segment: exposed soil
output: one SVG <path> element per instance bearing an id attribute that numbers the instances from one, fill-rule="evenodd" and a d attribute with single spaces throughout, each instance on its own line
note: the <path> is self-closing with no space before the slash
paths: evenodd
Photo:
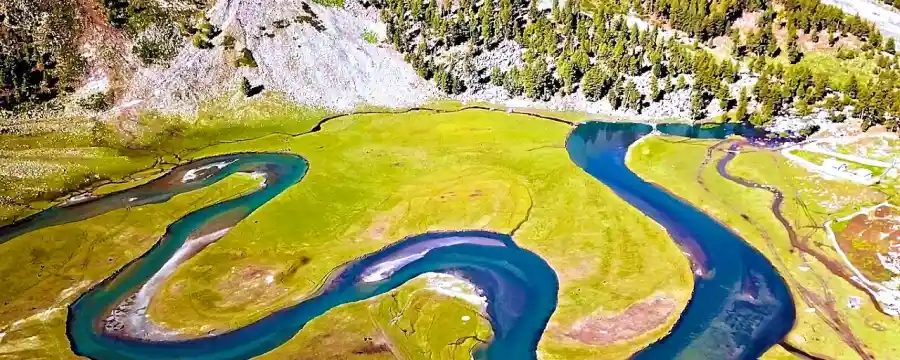
<path id="1" fill-rule="evenodd" d="M 109 24 L 103 11 L 102 4 L 97 0 L 77 0 L 82 23 L 83 31 L 77 39 L 81 51 L 87 61 L 86 81 L 107 79 L 113 97 L 123 90 L 132 73 L 138 66 L 136 59 L 131 55 L 130 42 L 122 31 L 113 27 Z"/>
<path id="2" fill-rule="evenodd" d="M 647 300 L 631 305 L 621 313 L 615 314 L 598 314 L 592 315 L 575 323 L 572 328 L 565 336 L 585 344 L 602 346 L 634 338 L 650 331 L 662 325 L 676 309 L 676 303 L 673 298 L 664 296 L 656 296 Z"/>
<path id="3" fill-rule="evenodd" d="M 891 279 L 893 274 L 884 267 L 876 254 L 885 254 L 891 251 L 895 251 L 900 241 L 900 210 L 887 206 L 881 206 L 875 210 L 873 214 L 860 214 L 849 220 L 845 228 L 834 235 L 852 263 L 868 278 L 874 281 L 886 281 Z"/>
<path id="4" fill-rule="evenodd" d="M 243 264 L 232 268 L 231 272 L 227 275 L 218 283 L 217 292 L 223 297 L 216 305 L 222 307 L 238 306 L 249 303 L 258 304 L 262 304 L 267 303 L 287 293 L 287 289 L 280 287 L 275 280 L 276 272 L 259 265 Z"/>

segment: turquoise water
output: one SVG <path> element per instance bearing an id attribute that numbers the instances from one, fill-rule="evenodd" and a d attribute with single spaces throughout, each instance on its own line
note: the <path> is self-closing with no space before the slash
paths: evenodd
<path id="1" fill-rule="evenodd" d="M 194 168 L 218 164 L 227 164 L 184 186 L 190 188 L 208 186 L 236 172 L 265 172 L 267 185 L 252 193 L 198 210 L 173 223 L 159 243 L 144 255 L 80 297 L 70 306 L 67 331 L 73 349 L 77 354 L 97 359 L 163 359 L 180 358 L 203 359 L 244 359 L 265 353 L 288 341 L 309 321 L 340 305 L 373 297 L 385 293 L 426 272 L 450 273 L 472 281 L 491 300 L 487 308 L 494 335 L 490 343 L 476 352 L 476 359 L 512 358 L 521 359 L 533 358 L 545 325 L 556 306 L 558 283 L 555 273 L 541 258 L 517 246 L 508 235 L 479 231 L 428 233 L 404 239 L 395 244 L 347 264 L 326 282 L 326 286 L 309 299 L 271 314 L 254 323 L 227 333 L 190 340 L 149 342 L 119 337 L 102 332 L 102 321 L 114 307 L 151 278 L 193 233 L 207 224 L 214 223 L 220 228 L 232 225 L 216 223 L 228 219 L 239 221 L 301 179 L 307 170 L 307 163 L 298 156 L 281 154 L 239 154 L 232 156 L 220 156 L 184 166 Z M 94 201 L 56 210 L 50 216 L 34 218 L 50 225 L 74 221 L 82 214 L 97 214 L 114 209 L 116 205 L 128 204 L 127 200 L 159 188 L 158 181 L 173 186 L 171 194 L 183 192 L 176 178 L 186 171 L 177 171 L 172 175 L 140 187 Z M 399 260 L 409 259 L 382 280 L 364 282 L 365 275 L 377 272 L 379 265 Z"/>
<path id="2" fill-rule="evenodd" d="M 472 281 L 489 300 L 487 310 L 495 336 L 474 354 L 477 359 L 536 359 L 535 350 L 549 318 L 557 305 L 558 277 L 542 258 L 517 246 L 508 235 L 482 231 L 465 231 L 423 234 L 405 239 L 342 266 L 315 295 L 293 306 L 275 312 L 254 323 L 226 333 L 196 339 L 150 342 L 118 337 L 103 331 L 103 320 L 113 308 L 148 281 L 192 234 L 209 223 L 221 228 L 233 225 L 303 178 L 309 166 L 302 157 L 287 154 L 253 153 L 218 156 L 190 163 L 151 183 L 74 205 L 51 209 L 0 230 L 0 244 L 35 229 L 86 219 L 117 208 L 168 201 L 174 195 L 208 186 L 236 172 L 265 172 L 267 185 L 249 194 L 200 209 L 171 224 L 163 238 L 151 250 L 78 298 L 68 309 L 67 334 L 76 354 L 98 359 L 244 359 L 267 352 L 292 338 L 309 321 L 339 305 L 380 295 L 425 272 L 446 272 Z M 637 177 L 623 164 L 627 146 L 652 130 L 648 125 L 595 123 L 580 124 L 566 142 L 571 160 L 667 229 L 674 239 L 689 253 L 699 271 L 694 296 L 670 335 L 634 356 L 639 359 L 698 358 L 715 359 L 753 359 L 779 341 L 794 324 L 794 307 L 785 283 L 768 261 L 734 234 L 698 210 Z M 721 138 L 733 133 L 760 136 L 754 130 L 736 126 L 702 128 L 679 125 L 661 125 L 661 132 L 701 138 Z M 184 176 L 194 170 L 193 178 Z"/>

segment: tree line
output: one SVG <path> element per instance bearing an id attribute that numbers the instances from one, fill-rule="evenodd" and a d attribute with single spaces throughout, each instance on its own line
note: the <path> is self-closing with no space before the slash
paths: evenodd
<path id="1" fill-rule="evenodd" d="M 505 88 L 511 95 L 540 100 L 581 91 L 588 100 L 608 99 L 614 109 L 627 108 L 640 112 L 648 104 L 660 100 L 668 93 L 690 88 L 691 97 L 691 118 L 706 118 L 705 110 L 711 101 L 718 100 L 720 108 L 727 110 L 732 120 L 765 124 L 776 115 L 791 112 L 806 114 L 815 106 L 839 110 L 851 104 L 867 125 L 884 124 L 896 129 L 894 114 L 900 113 L 900 104 L 894 89 L 897 67 L 893 40 L 885 40 L 874 26 L 856 16 L 848 16 L 835 7 L 822 4 L 817 0 L 785 0 L 777 13 L 771 3 L 760 0 L 668 0 L 600 2 L 586 12 L 577 0 L 554 3 L 550 10 L 539 11 L 537 1 L 511 0 L 484 1 L 462 0 L 456 8 L 441 7 L 435 1 L 407 0 L 383 0 L 381 17 L 387 24 L 389 39 L 423 77 L 434 80 L 441 89 L 450 94 L 460 93 L 477 80 Z M 799 61 L 804 56 L 798 43 L 799 33 L 810 34 L 817 43 L 821 32 L 827 32 L 827 39 L 833 46 L 840 37 L 853 35 L 863 41 L 865 54 L 876 58 L 880 73 L 864 83 L 859 79 L 842 82 L 820 74 L 815 75 Z M 524 46 L 523 65 L 503 71 L 497 67 L 487 74 L 466 74 L 476 52 L 485 51 L 506 40 L 512 40 Z M 656 27 L 641 29 L 628 23 L 623 14 L 630 9 L 643 14 L 652 14 L 694 37 L 693 43 L 662 35 Z M 735 44 L 731 59 L 718 60 L 700 46 L 701 41 L 727 35 Z M 760 78 L 755 87 L 732 95 L 731 85 L 741 78 L 742 61 Z M 731 25 L 745 13 L 753 11 L 759 14 L 756 29 L 744 35 Z M 649 76 L 649 94 L 642 94 L 634 80 Z M 459 44 L 468 49 L 458 56 L 439 56 Z M 786 30 L 787 38 L 779 41 L 774 30 Z M 783 54 L 790 60 L 788 66 L 774 60 Z"/>

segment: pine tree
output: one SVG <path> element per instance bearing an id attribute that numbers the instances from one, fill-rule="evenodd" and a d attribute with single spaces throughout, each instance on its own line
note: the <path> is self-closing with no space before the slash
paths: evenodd
<path id="1" fill-rule="evenodd" d="M 702 93 L 697 89 L 693 89 L 691 97 L 691 116 L 692 120 L 701 120 L 705 115 L 705 107 L 703 98 Z"/>
<path id="2" fill-rule="evenodd" d="M 791 64 L 795 64 L 801 60 L 802 54 L 800 51 L 799 46 L 797 40 L 796 30 L 791 27 L 788 32 L 787 45 L 787 49 L 786 51 L 788 59 Z"/>
<path id="3" fill-rule="evenodd" d="M 606 79 L 601 66 L 596 64 L 590 68 L 582 79 L 582 83 L 581 88 L 586 98 L 591 101 L 597 101 L 603 98 L 606 94 Z"/>
<path id="4" fill-rule="evenodd" d="M 659 81 L 656 76 L 652 76 L 650 80 L 650 100 L 654 102 L 659 101 L 662 97 L 661 88 L 660 90 Z"/>
<path id="5" fill-rule="evenodd" d="M 540 0 L 530 0 L 529 4 L 528 13 L 528 19 L 530 23 L 534 23 L 537 21 L 539 14 L 538 5 L 538 1 Z"/>
<path id="6" fill-rule="evenodd" d="M 765 53 L 767 56 L 774 57 L 778 55 L 779 49 L 777 41 L 772 34 L 771 27 L 768 27 L 764 32 L 769 35 L 765 36 L 769 39 L 766 43 Z"/>
<path id="7" fill-rule="evenodd" d="M 624 103 L 626 107 L 640 113 L 642 109 L 642 97 L 636 86 L 633 81 L 628 81 L 625 86 L 623 92 Z"/>
<path id="8" fill-rule="evenodd" d="M 568 94 L 572 92 L 572 86 L 576 79 L 574 66 L 567 56 L 563 56 L 557 60 L 557 74 L 562 82 L 563 86 L 562 90 L 564 94 Z"/>
<path id="9" fill-rule="evenodd" d="M 576 68 L 577 72 L 581 74 L 585 74 L 589 70 L 590 66 L 590 58 L 586 51 L 583 47 L 579 47 L 575 52 L 573 56 L 573 61 Z"/>
<path id="10" fill-rule="evenodd" d="M 520 79 L 521 79 L 518 67 L 513 67 L 507 74 L 504 80 L 504 88 L 509 92 L 511 96 L 516 96 L 521 95 L 524 90 Z"/>
<path id="11" fill-rule="evenodd" d="M 249 81 L 246 77 L 242 77 L 240 83 L 240 89 L 243 94 L 248 97 L 250 96 L 252 91 L 252 87 Z"/>
<path id="12" fill-rule="evenodd" d="M 732 42 L 732 56 L 739 58 L 743 55 L 743 45 L 741 42 L 741 35 L 740 31 L 736 28 L 734 28 L 731 33 L 730 38 Z"/>
<path id="13" fill-rule="evenodd" d="M 653 75 L 658 78 L 665 76 L 665 70 L 662 63 L 661 55 L 656 52 L 652 52 L 649 57 L 651 62 L 651 70 Z"/>
<path id="14" fill-rule="evenodd" d="M 611 106 L 614 110 L 618 110 L 622 104 L 622 90 L 618 80 L 613 81 L 612 87 L 609 91 L 608 99 Z"/>
<path id="15" fill-rule="evenodd" d="M 733 122 L 742 122 L 746 121 L 749 99 L 747 93 L 746 88 L 742 88 L 739 95 L 738 104 L 733 117 Z"/>
<path id="16" fill-rule="evenodd" d="M 498 20 L 499 25 L 498 28 L 499 32 L 499 36 L 504 39 L 508 39 L 512 38 L 513 29 L 512 31 L 512 27 L 516 25 L 512 23 L 512 12 L 513 12 L 511 0 L 500 0 L 500 10 Z M 492 0 L 485 0 L 490 1 Z"/>
<path id="17" fill-rule="evenodd" d="M 481 24 L 481 36 L 483 43 L 488 44 L 492 42 L 494 32 L 492 27 L 493 7 L 493 0 L 485 0 L 480 10 Z"/>
<path id="18" fill-rule="evenodd" d="M 888 53 L 894 55 L 896 52 L 896 46 L 895 41 L 893 37 L 889 37 L 886 41 L 885 43 L 884 50 Z"/>
<path id="19" fill-rule="evenodd" d="M 846 95 L 853 99 L 857 98 L 859 90 L 859 86 L 858 81 L 855 75 L 851 75 L 851 76 L 845 90 Z"/>
<path id="20" fill-rule="evenodd" d="M 491 71 L 490 76 L 490 83 L 493 85 L 498 86 L 502 86 L 505 78 L 504 74 L 501 71 L 499 67 L 495 66 L 494 66 Z"/>
<path id="21" fill-rule="evenodd" d="M 719 101 L 719 108 L 727 110 L 730 100 L 727 86 L 721 86 L 721 85 L 717 87 L 716 96 Z"/>

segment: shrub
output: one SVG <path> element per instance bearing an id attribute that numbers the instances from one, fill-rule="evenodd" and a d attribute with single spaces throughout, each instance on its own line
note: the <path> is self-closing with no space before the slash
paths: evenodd
<path id="1" fill-rule="evenodd" d="M 109 108 L 110 104 L 107 100 L 107 94 L 103 92 L 95 92 L 89 96 L 81 99 L 77 102 L 79 106 L 88 110 L 97 111 L 103 111 Z"/>
<path id="2" fill-rule="evenodd" d="M 367 30 L 365 30 L 362 34 L 362 38 L 367 42 L 371 44 L 376 44 L 378 41 L 377 36 L 374 32 Z"/>
<path id="3" fill-rule="evenodd" d="M 253 56 L 252 52 L 248 49 L 245 48 L 240 51 L 240 56 L 236 58 L 234 62 L 236 67 L 240 67 L 245 66 L 254 68 L 258 66 Z"/>
<path id="4" fill-rule="evenodd" d="M 146 65 L 150 65 L 166 63 L 174 57 L 177 53 L 178 43 L 181 39 L 173 28 L 172 31 L 162 33 L 151 31 L 144 31 L 135 41 L 131 51 Z"/>
<path id="5" fill-rule="evenodd" d="M 234 47 L 235 42 L 235 38 L 233 36 L 229 35 L 225 35 L 223 38 L 222 43 L 223 47 L 228 50 L 232 50 Z"/>
<path id="6" fill-rule="evenodd" d="M 341 0 L 314 0 L 312 1 L 320 5 L 332 7 L 343 7 L 345 1 Z"/>

